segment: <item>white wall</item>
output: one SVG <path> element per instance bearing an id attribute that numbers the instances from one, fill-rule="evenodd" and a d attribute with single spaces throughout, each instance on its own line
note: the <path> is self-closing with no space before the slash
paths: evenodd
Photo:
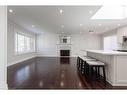
<path id="1" fill-rule="evenodd" d="M 96 35 L 84 34 L 74 34 L 70 35 L 71 37 L 71 56 L 76 56 L 80 54 L 81 52 L 82 54 L 82 50 L 89 49 L 100 49 L 100 36 Z M 37 37 L 37 51 L 38 55 L 45 56 L 59 56 L 59 34 L 43 33 L 44 34 L 39 34 Z M 83 53 L 85 53 L 84 51 Z"/>
<path id="2" fill-rule="evenodd" d="M 7 87 L 7 53 L 6 55 L 7 51 L 7 44 L 6 46 L 7 42 L 7 38 L 6 25 L 6 15 L 7 17 L 6 11 L 6 7 L 2 6 L 0 6 L 0 89 L 6 89 Z"/>
<path id="3" fill-rule="evenodd" d="M 57 56 L 58 52 L 57 51 L 57 46 L 59 39 L 58 40 L 59 35 L 58 34 L 48 33 L 42 33 L 44 34 L 39 34 L 37 37 L 37 51 L 38 55 L 43 56 Z"/>
<path id="4" fill-rule="evenodd" d="M 101 37 L 101 49 L 104 50 L 104 37 L 113 36 L 113 35 L 117 35 L 117 29 L 115 29 L 110 31 L 109 31 L 102 34 Z"/>
<path id="5" fill-rule="evenodd" d="M 100 36 L 99 35 L 93 34 L 73 34 L 72 37 L 72 56 L 82 55 L 82 54 L 86 55 L 86 52 L 83 50 L 90 49 L 100 49 L 100 43 L 101 45 Z"/>
<path id="6" fill-rule="evenodd" d="M 34 53 L 29 53 L 16 55 L 15 52 L 15 42 L 14 44 L 15 40 L 15 36 L 14 38 L 15 33 L 15 29 L 18 29 L 22 31 L 30 34 L 31 35 L 35 36 L 35 37 L 37 36 L 33 33 L 28 31 L 20 26 L 9 20 L 8 21 L 8 25 L 7 29 L 8 27 L 7 34 L 7 60 L 8 66 L 19 62 L 22 61 L 23 61 L 36 56 L 36 55 L 35 51 Z"/>

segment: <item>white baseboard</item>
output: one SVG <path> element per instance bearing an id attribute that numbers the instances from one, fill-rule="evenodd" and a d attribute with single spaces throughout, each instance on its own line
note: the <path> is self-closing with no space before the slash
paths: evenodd
<path id="1" fill-rule="evenodd" d="M 32 58 L 37 57 L 36 55 L 29 57 L 19 60 L 9 63 L 8 62 L 7 66 L 15 65 L 14 64 L 25 61 Z"/>
<path id="2" fill-rule="evenodd" d="M 111 85 L 113 86 L 127 86 L 127 82 L 126 81 L 124 82 L 116 82 Z"/>
<path id="3" fill-rule="evenodd" d="M 4 84 L 0 84 L 0 90 L 7 90 L 8 89 L 8 85 L 6 83 Z"/>
<path id="4" fill-rule="evenodd" d="M 59 57 L 56 55 L 39 55 L 41 54 L 37 55 L 37 57 Z"/>
<path id="5" fill-rule="evenodd" d="M 75 56 L 47 56 L 41 55 L 37 55 L 37 57 L 77 57 Z"/>

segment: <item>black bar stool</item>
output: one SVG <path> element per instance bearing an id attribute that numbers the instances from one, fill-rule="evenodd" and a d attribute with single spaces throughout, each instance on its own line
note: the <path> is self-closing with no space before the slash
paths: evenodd
<path id="1" fill-rule="evenodd" d="M 77 67 L 78 71 L 82 72 L 81 71 L 82 63 L 82 60 L 78 55 L 77 60 Z"/>
<path id="2" fill-rule="evenodd" d="M 88 74 L 88 71 L 89 67 L 87 63 L 85 62 L 88 61 L 95 61 L 96 59 L 88 57 L 82 57 L 82 61 L 83 59 L 81 70 L 82 74 L 86 75 L 87 78 Z"/>
<path id="3" fill-rule="evenodd" d="M 89 79 L 92 80 L 93 79 L 92 75 L 92 71 L 93 71 L 95 67 L 96 77 L 100 77 L 101 73 L 100 75 L 100 68 L 102 68 L 102 69 L 103 74 L 102 72 L 103 76 L 102 76 L 105 84 L 106 84 L 106 80 L 105 67 L 105 63 L 104 63 L 100 61 L 86 61 L 86 62 L 89 66 Z"/>
<path id="4" fill-rule="evenodd" d="M 77 66 L 79 73 L 80 71 L 82 75 L 83 74 L 87 75 L 88 69 L 88 63 L 87 65 L 86 61 L 91 60 L 97 60 L 86 56 L 78 56 L 77 59 Z"/>

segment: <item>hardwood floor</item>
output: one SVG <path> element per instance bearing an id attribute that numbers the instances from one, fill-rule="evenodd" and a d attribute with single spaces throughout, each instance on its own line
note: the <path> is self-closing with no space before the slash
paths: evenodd
<path id="1" fill-rule="evenodd" d="M 53 57 L 49 58 L 43 57 L 37 57 L 39 58 L 34 58 L 30 60 L 28 60 L 24 62 L 19 63 L 8 67 L 8 83 L 9 89 L 110 89 L 114 88 L 116 89 L 120 89 L 120 87 L 113 87 L 109 84 L 107 82 L 106 87 L 102 80 L 98 81 L 93 81 L 92 83 L 87 80 L 84 76 L 79 73 L 78 72 L 76 66 L 77 61 L 76 58 L 61 58 Z M 127 87 L 123 87 L 126 89 Z"/>

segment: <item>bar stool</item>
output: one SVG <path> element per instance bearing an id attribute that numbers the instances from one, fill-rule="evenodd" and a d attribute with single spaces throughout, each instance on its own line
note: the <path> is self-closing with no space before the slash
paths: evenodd
<path id="1" fill-rule="evenodd" d="M 89 78 L 91 81 L 92 77 L 92 71 L 95 67 L 96 77 L 97 75 L 100 76 L 100 68 L 102 68 L 103 76 L 102 76 L 105 84 L 106 84 L 106 80 L 105 67 L 105 63 L 104 63 L 100 61 L 86 61 L 86 62 L 89 66 Z"/>
<path id="2" fill-rule="evenodd" d="M 77 67 L 79 72 L 81 72 L 81 74 L 85 74 L 86 76 L 88 69 L 88 65 L 86 63 L 86 59 L 87 61 L 90 60 L 97 60 L 87 56 L 78 56 L 77 59 Z"/>
<path id="3" fill-rule="evenodd" d="M 88 75 L 88 71 L 89 67 L 87 63 L 85 62 L 88 61 L 96 61 L 96 59 L 88 57 L 82 57 L 83 63 L 82 61 L 81 69 L 81 73 L 86 75 L 87 77 Z"/>

